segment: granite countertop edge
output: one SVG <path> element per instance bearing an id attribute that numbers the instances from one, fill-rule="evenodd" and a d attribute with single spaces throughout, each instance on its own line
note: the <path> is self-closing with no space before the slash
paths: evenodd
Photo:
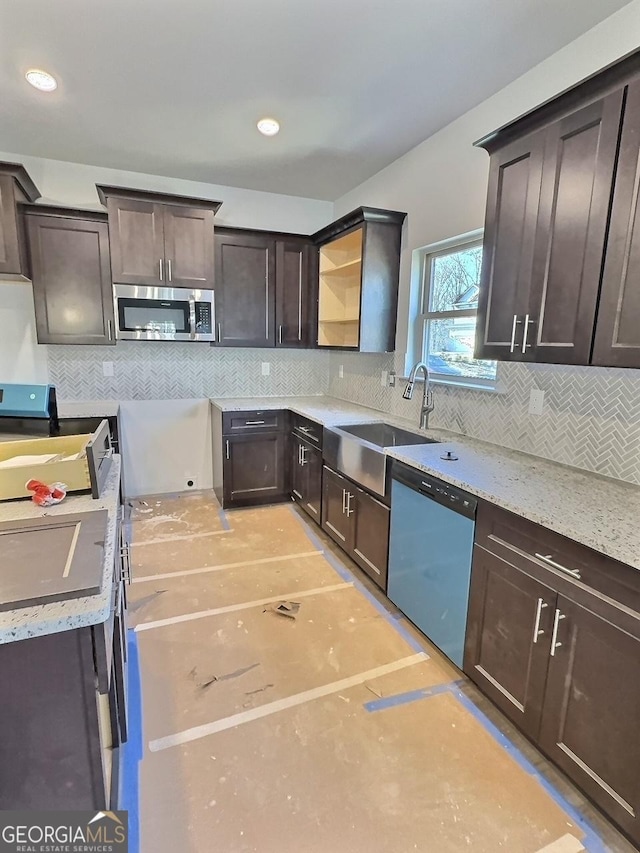
<path id="1" fill-rule="evenodd" d="M 107 511 L 101 591 L 97 594 L 0 612 L 0 644 L 56 633 L 103 623 L 108 619 L 111 611 L 112 584 L 114 561 L 117 545 L 121 459 L 119 455 L 114 455 L 104 492 L 100 498 L 95 500 L 89 495 L 71 495 L 62 503 L 53 507 L 39 508 L 30 499 L 0 503 L 0 521 L 41 517 L 46 515 L 53 517 L 70 513 L 88 512 L 103 509 Z"/>
<path id="2" fill-rule="evenodd" d="M 440 443 L 384 449 L 388 456 L 464 490 L 479 498 L 525 518 L 608 557 L 640 571 L 640 527 L 635 520 L 640 517 L 640 487 L 591 472 L 442 429 L 429 429 L 426 434 Z M 282 408 L 311 419 L 328 428 L 346 422 L 357 423 L 383 420 L 419 434 L 425 434 L 415 424 L 397 416 L 328 396 L 284 397 L 266 398 L 212 398 L 211 403 L 223 412 Z M 461 460 L 455 463 L 439 460 L 444 449 L 451 449 Z"/>

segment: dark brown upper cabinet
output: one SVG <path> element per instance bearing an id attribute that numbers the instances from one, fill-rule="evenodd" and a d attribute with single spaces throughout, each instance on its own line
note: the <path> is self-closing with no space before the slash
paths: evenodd
<path id="1" fill-rule="evenodd" d="M 166 287 L 185 287 L 195 289 L 214 289 L 214 216 L 222 203 L 202 199 L 144 192 L 125 188 L 97 185 L 98 195 L 108 211 L 112 274 L 113 283 Z"/>
<path id="2" fill-rule="evenodd" d="M 317 252 L 309 238 L 268 232 L 229 228 L 218 228 L 215 237 L 216 274 L 217 344 L 223 346 L 280 347 L 310 347 L 311 333 L 315 290 L 313 283 Z"/>
<path id="3" fill-rule="evenodd" d="M 40 197 L 40 193 L 22 165 L 9 163 L 0 163 L 0 279 L 12 279 L 29 280 L 30 274 L 23 221 L 18 207 L 19 203 L 34 202 Z"/>
<path id="4" fill-rule="evenodd" d="M 37 338 L 39 343 L 115 345 L 115 328 L 109 253 L 109 233 L 106 215 L 87 211 L 76 211 L 52 207 L 32 206 L 24 208 L 32 275 Z"/>
<path id="5" fill-rule="evenodd" d="M 636 81 L 628 87 L 609 233 L 603 276 L 600 302 L 596 324 L 592 363 L 596 365 L 640 368 L 640 197 L 638 191 L 640 179 L 640 81 Z"/>
<path id="6" fill-rule="evenodd" d="M 394 350 L 395 342 L 402 225 L 406 215 L 400 212 L 361 207 L 314 234 L 314 239 L 319 247 L 317 345 L 322 348 L 349 349 L 362 352 L 389 352 Z"/>
<path id="7" fill-rule="evenodd" d="M 475 353 L 478 358 L 570 364 L 639 367 L 640 361 L 640 287 L 636 284 L 640 267 L 638 247 L 634 245 L 637 200 L 636 183 L 640 145 L 639 95 L 640 52 L 635 53 L 477 143 L 491 154 L 485 226 L 483 265 Z"/>

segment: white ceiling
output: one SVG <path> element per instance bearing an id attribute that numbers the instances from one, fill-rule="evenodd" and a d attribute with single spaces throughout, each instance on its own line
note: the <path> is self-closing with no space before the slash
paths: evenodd
<path id="1" fill-rule="evenodd" d="M 0 150 L 96 165 L 329 200 L 337 198 L 628 2 L 624 0 L 321 0 L 0 0 Z M 35 65 L 56 74 L 60 87 L 52 96 L 39 93 L 24 82 L 24 72 Z M 255 130 L 255 121 L 264 114 L 279 118 L 282 128 L 278 136 L 267 140 Z"/>

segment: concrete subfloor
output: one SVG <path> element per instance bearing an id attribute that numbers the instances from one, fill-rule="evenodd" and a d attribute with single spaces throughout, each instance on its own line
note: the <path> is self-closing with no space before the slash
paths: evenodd
<path id="1" fill-rule="evenodd" d="M 143 758 L 140 767 L 139 821 L 142 853 L 221 851 L 225 853 L 403 853 L 407 851 L 497 853 L 571 853 L 595 849 L 593 838 L 566 810 L 568 803 L 587 819 L 603 843 L 596 849 L 625 853 L 634 850 L 604 819 L 419 632 L 407 623 L 369 580 L 298 508 L 288 504 L 222 513 L 212 492 L 144 498 L 130 502 L 133 583 L 129 591 L 130 627 L 136 628 L 142 691 Z M 556 789 L 557 798 L 489 731 L 489 719 Z M 281 601 L 299 603 L 296 619 L 273 612 Z M 403 703 L 391 698 L 422 690 Z"/>

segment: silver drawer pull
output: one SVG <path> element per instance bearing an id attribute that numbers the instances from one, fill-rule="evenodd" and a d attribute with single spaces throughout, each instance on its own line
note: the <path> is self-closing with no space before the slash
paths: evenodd
<path id="1" fill-rule="evenodd" d="M 552 635 L 550 655 L 555 656 L 556 649 L 562 646 L 562 643 L 557 641 L 557 637 L 559 624 L 559 621 L 566 618 L 566 615 L 562 614 L 560 610 L 556 608 L 554 618 L 553 630 Z"/>
<path id="2" fill-rule="evenodd" d="M 346 497 L 346 514 L 348 518 L 355 510 L 351 508 L 351 499 L 355 496 L 352 494 L 347 492 Z"/>
<path id="3" fill-rule="evenodd" d="M 346 496 L 347 494 L 345 489 L 344 488 L 342 490 L 343 494 L 342 511 L 344 515 L 346 512 Z"/>
<path id="4" fill-rule="evenodd" d="M 246 422 L 245 420 L 245 425 L 249 426 L 250 425 L 264 425 L 266 421 L 262 420 L 253 420 L 251 421 L 247 420 Z"/>
<path id="5" fill-rule="evenodd" d="M 306 458 L 306 452 L 307 448 L 303 445 L 301 443 L 300 447 L 301 457 L 300 463 L 303 467 L 306 463 L 307 465 L 308 460 Z"/>
<path id="6" fill-rule="evenodd" d="M 540 626 L 541 615 L 542 609 L 548 607 L 547 603 L 544 602 L 542 598 L 538 598 L 537 602 L 536 613 L 533 635 L 533 643 L 538 643 L 538 637 L 544 634 L 544 630 L 541 630 L 539 626 Z"/>
<path id="7" fill-rule="evenodd" d="M 309 434 L 309 433 L 313 433 L 313 430 L 311 428 L 304 426 L 298 426 L 298 429 L 303 432 Z"/>
<path id="8" fill-rule="evenodd" d="M 561 571 L 579 580 L 581 579 L 580 571 L 576 569 L 570 569 L 554 561 L 550 555 L 543 555 L 536 552 L 535 557 L 556 569 Z"/>
<path id="9" fill-rule="evenodd" d="M 226 459 L 229 460 L 230 458 L 230 446 L 228 438 L 225 443 L 226 447 Z"/>
<path id="10" fill-rule="evenodd" d="M 164 263 L 162 258 L 160 259 L 159 260 L 159 277 L 160 281 L 163 281 L 164 273 Z"/>

